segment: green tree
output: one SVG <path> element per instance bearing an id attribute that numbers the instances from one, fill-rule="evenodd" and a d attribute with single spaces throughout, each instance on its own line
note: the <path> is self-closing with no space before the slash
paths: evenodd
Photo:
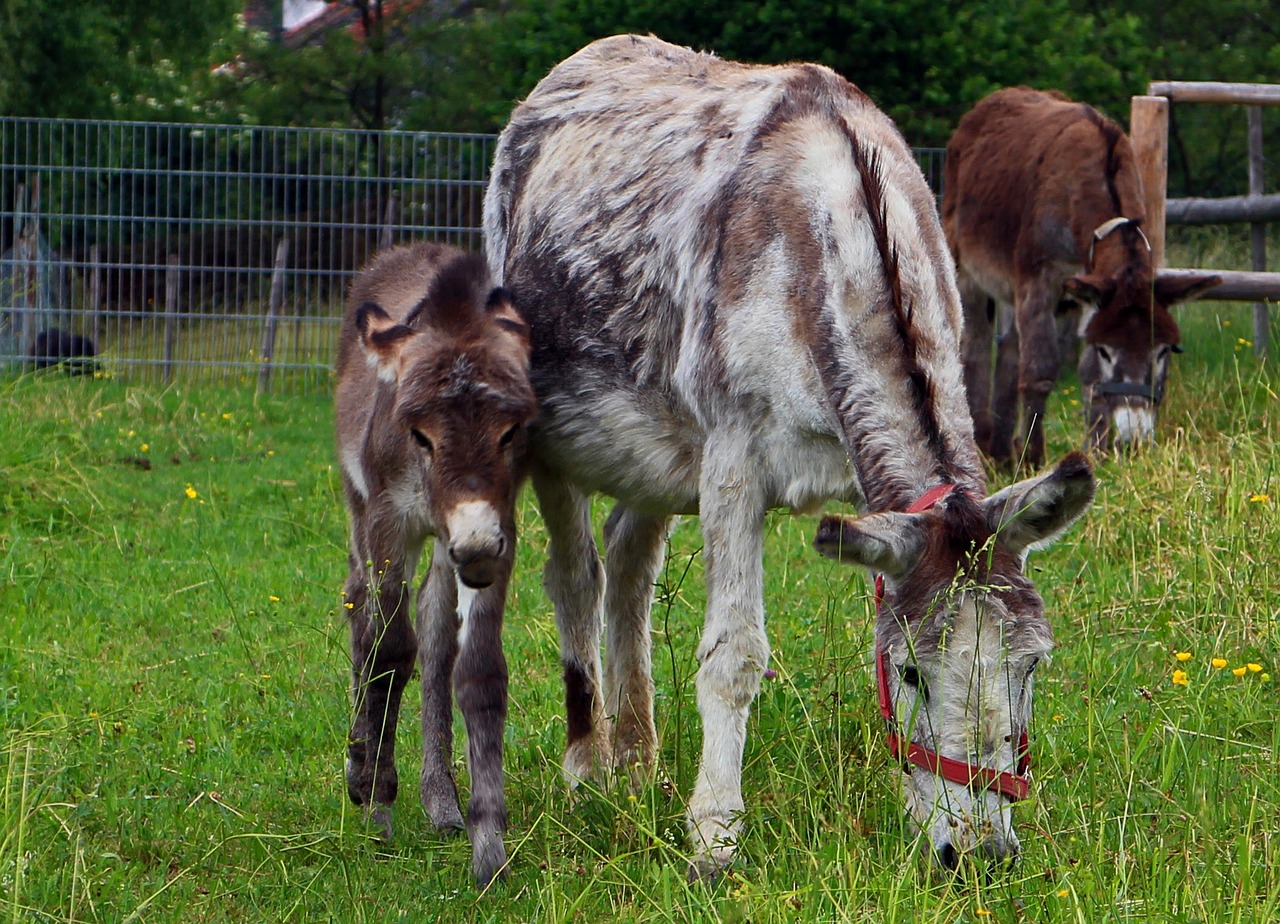
<path id="1" fill-rule="evenodd" d="M 231 29 L 240 3 L 232 0 L 4 0 L 0 6 L 0 112 L 6 115 L 75 118 L 190 118 L 193 105 L 190 86 L 210 66 L 209 50 L 216 40 Z"/>

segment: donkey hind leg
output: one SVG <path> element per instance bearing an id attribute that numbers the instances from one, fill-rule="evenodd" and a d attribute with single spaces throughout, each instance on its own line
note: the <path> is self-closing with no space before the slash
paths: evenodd
<path id="1" fill-rule="evenodd" d="M 1014 451 L 1014 434 L 1017 427 L 1018 401 L 1017 381 L 1020 349 L 1018 330 L 1013 318 L 1012 310 L 1009 306 L 997 303 L 995 307 L 997 339 L 995 367 L 990 406 L 990 436 L 989 447 L 984 447 L 992 459 L 999 463 L 1007 463 L 1012 460 Z"/>
<path id="2" fill-rule="evenodd" d="M 991 402 L 993 367 L 993 350 L 995 343 L 994 304 L 987 294 L 961 275 L 960 285 L 965 321 L 963 343 L 964 377 L 970 412 L 974 422 L 975 437 L 980 449 L 990 456 L 992 431 Z"/>
<path id="3" fill-rule="evenodd" d="M 382 557 L 380 566 L 355 561 L 347 583 L 347 601 L 351 606 L 353 673 L 353 721 L 348 743 L 347 778 L 349 795 L 354 803 L 365 808 L 371 822 L 385 840 L 392 836 L 391 807 L 397 795 L 398 779 L 395 764 L 395 737 L 403 691 L 412 673 L 416 652 L 416 640 L 411 621 L 412 599 L 407 585 L 404 562 Z"/>
<path id="4" fill-rule="evenodd" d="M 435 827 L 442 832 L 463 830 L 465 826 L 459 806 L 456 784 L 452 769 L 453 715 L 452 677 L 458 650 L 458 596 L 455 578 L 448 564 L 446 551 L 437 542 L 429 570 L 418 597 L 418 629 L 422 700 L 421 720 L 423 747 L 423 762 L 420 780 L 420 796 L 422 805 Z"/>
<path id="5" fill-rule="evenodd" d="M 699 772 L 687 811 L 693 857 L 690 877 L 712 875 L 732 861 L 744 806 L 741 788 L 742 765 L 749 706 L 758 692 L 769 654 L 762 600 L 762 554 L 763 492 L 756 478 L 744 427 L 740 432 L 713 435 L 706 444 L 701 482 L 700 512 L 705 552 L 707 611 L 703 635 L 697 653 L 700 664 L 696 684 L 703 739 Z"/>
<path id="6" fill-rule="evenodd" d="M 657 734 L 654 719 L 650 616 L 655 582 L 664 559 L 668 517 L 640 513 L 619 503 L 615 506 L 605 526 L 606 564 L 605 612 L 607 616 L 606 660 L 606 710 L 615 720 L 613 751 L 617 767 L 631 773 L 633 783 L 640 783 L 654 765 L 657 748 Z"/>
<path id="7" fill-rule="evenodd" d="M 573 789 L 594 774 L 603 775 L 610 766 L 609 726 L 603 708 L 600 649 L 602 630 L 603 572 L 591 522 L 589 497 L 561 478 L 535 467 L 531 478 L 549 536 L 548 558 L 544 572 L 544 587 L 553 604 L 560 637 L 567 723 L 567 744 L 562 766 L 568 786 Z"/>
<path id="8" fill-rule="evenodd" d="M 481 590 L 458 588 L 459 649 L 452 680 L 467 732 L 467 749 L 471 791 L 467 815 L 467 825 L 473 848 L 473 874 L 481 888 L 505 873 L 507 859 L 503 837 L 508 820 L 503 785 L 503 740 L 508 701 L 508 670 L 502 649 L 501 636 L 504 604 L 514 549 L 509 543 L 505 567 L 492 584 Z"/>

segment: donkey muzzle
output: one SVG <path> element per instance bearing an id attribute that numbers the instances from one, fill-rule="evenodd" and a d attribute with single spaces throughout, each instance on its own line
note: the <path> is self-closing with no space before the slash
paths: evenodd
<path id="1" fill-rule="evenodd" d="M 450 566 L 463 584 L 474 589 L 481 589 L 489 586 L 496 580 L 503 565 L 508 546 L 497 511 L 488 502 L 472 501 L 458 505 L 447 517 L 448 542 L 447 553 Z"/>

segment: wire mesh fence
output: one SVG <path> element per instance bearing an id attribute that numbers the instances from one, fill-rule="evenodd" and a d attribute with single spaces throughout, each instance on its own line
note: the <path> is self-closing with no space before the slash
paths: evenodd
<path id="1" fill-rule="evenodd" d="M 328 389 L 345 291 L 350 279 L 376 250 L 407 240 L 437 240 L 476 250 L 480 245 L 481 207 L 495 136 L 440 133 L 0 118 L 0 367 L 23 371 L 62 361 L 69 370 L 165 384 L 178 378 L 279 389 Z M 942 150 L 919 149 L 916 156 L 936 192 L 941 186 Z"/>
<path id="2" fill-rule="evenodd" d="M 478 248 L 481 204 L 494 138 L 482 135 L 15 119 L 0 120 L 0 363 L 23 368 L 62 358 L 76 336 L 92 342 L 98 356 L 79 369 L 165 382 L 183 376 L 275 386 L 327 386 L 346 283 L 376 249 L 407 239 L 433 239 Z"/>

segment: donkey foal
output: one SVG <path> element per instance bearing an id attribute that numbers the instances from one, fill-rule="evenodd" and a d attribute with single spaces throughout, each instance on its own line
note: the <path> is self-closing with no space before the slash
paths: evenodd
<path id="1" fill-rule="evenodd" d="M 501 647 L 502 610 L 515 549 L 514 504 L 522 474 L 526 426 L 537 408 L 528 378 L 529 332 L 503 289 L 493 287 L 483 258 L 440 245 L 422 244 L 393 249 L 377 257 L 352 285 L 340 338 L 336 400 L 337 442 L 350 521 L 349 575 L 344 592 L 351 617 L 354 719 L 348 747 L 347 776 L 350 799 L 365 808 L 385 838 L 392 836 L 391 807 L 397 792 L 394 746 L 401 697 L 417 656 L 421 666 L 423 750 L 421 802 L 438 830 L 464 828 L 452 772 L 452 681 L 466 725 L 472 793 L 467 822 L 473 846 L 473 873 L 482 886 L 504 873 L 506 812 L 502 776 L 502 740 L 507 704 L 507 669 Z M 414 600 L 410 585 L 426 538 L 436 539 L 430 566 Z"/>

